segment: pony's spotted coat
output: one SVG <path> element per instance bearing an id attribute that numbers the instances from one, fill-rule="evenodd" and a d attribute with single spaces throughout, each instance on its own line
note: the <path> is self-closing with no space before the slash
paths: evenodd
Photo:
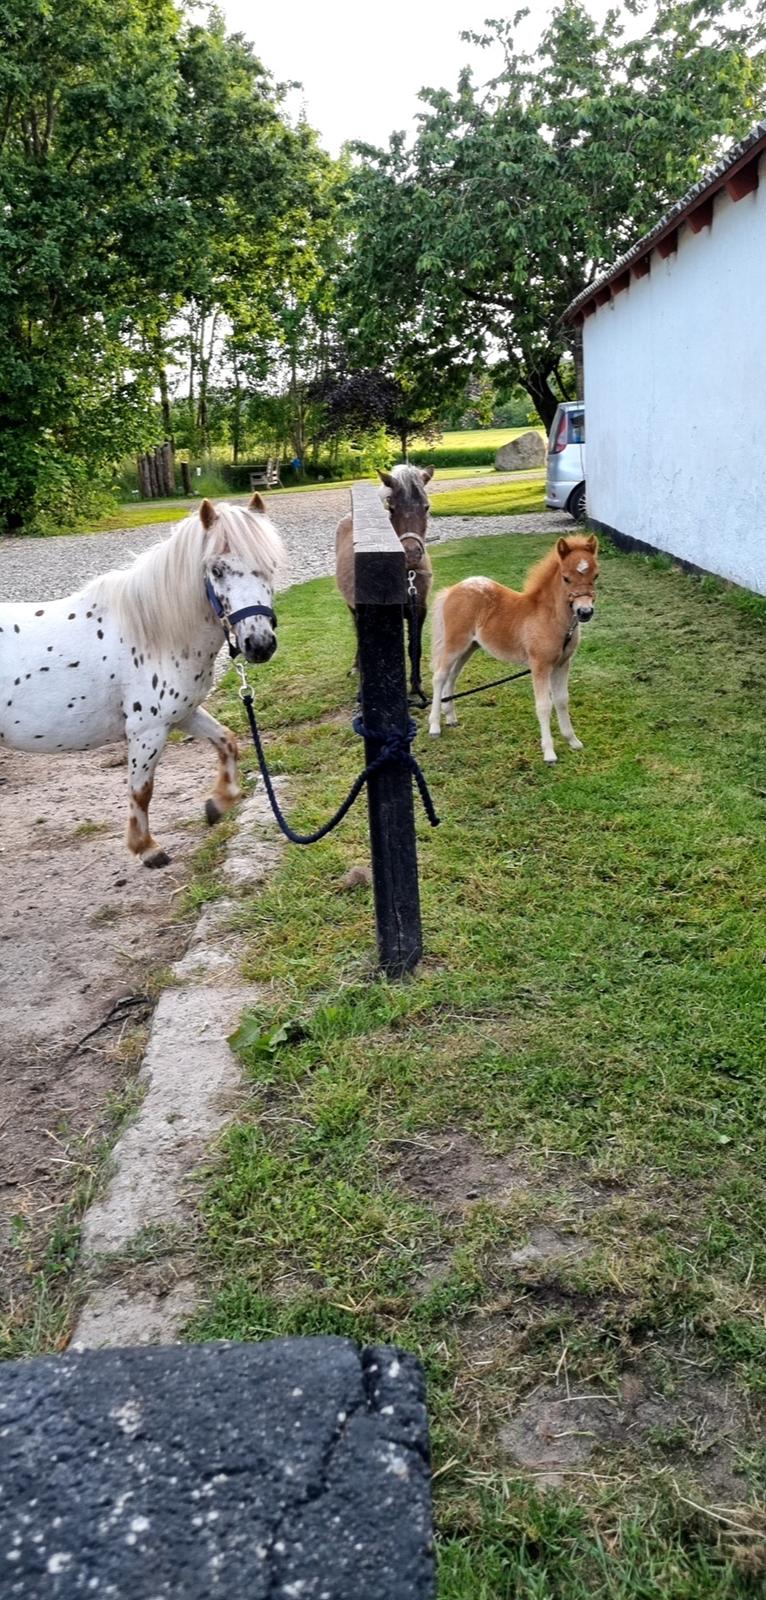
<path id="1" fill-rule="evenodd" d="M 272 606 L 275 574 L 285 551 L 257 495 L 247 509 L 204 501 L 198 513 L 182 522 L 170 537 L 147 551 L 130 567 L 104 574 L 75 595 L 43 605 L 0 605 L 0 744 L 35 752 L 87 750 L 125 738 L 128 745 L 129 798 L 128 847 L 149 866 L 166 865 L 168 858 L 151 837 L 148 818 L 156 766 L 172 727 L 211 741 L 218 755 L 218 779 L 205 807 L 209 822 L 215 822 L 239 797 L 234 736 L 199 706 L 212 685 L 214 663 L 222 642 L 222 629 L 205 591 L 208 578 L 227 614 L 253 604 Z M 267 660 L 277 646 L 271 622 L 261 615 L 235 624 L 238 645 L 250 661 Z"/>

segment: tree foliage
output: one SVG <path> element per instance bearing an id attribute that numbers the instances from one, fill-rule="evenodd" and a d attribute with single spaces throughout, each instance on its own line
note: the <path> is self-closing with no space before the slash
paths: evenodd
<path id="1" fill-rule="evenodd" d="M 128 447 L 138 439 L 150 400 L 148 370 L 136 349 L 127 360 L 139 309 L 166 293 L 173 274 L 176 238 L 182 219 L 174 203 L 164 204 L 163 168 L 174 125 L 176 12 L 168 0 L 72 0 L 56 9 L 43 0 L 2 0 L 0 11 L 0 527 L 17 528 L 32 518 L 41 502 L 58 503 L 65 515 L 119 436 Z"/>
<path id="2" fill-rule="evenodd" d="M 71 520 L 116 461 L 172 428 L 173 364 L 180 359 L 185 370 L 190 442 L 209 443 L 209 391 L 217 364 L 227 366 L 238 408 L 244 380 L 263 370 L 268 343 L 283 339 L 283 306 L 311 294 L 319 274 L 317 244 L 333 227 L 332 165 L 305 124 L 291 126 L 282 109 L 284 90 L 274 83 L 244 38 L 229 34 L 215 9 L 204 25 L 189 23 L 172 0 L 73 0 L 57 8 L 47 0 L 0 0 L 0 530 Z"/>
<path id="3" fill-rule="evenodd" d="M 763 113 L 764 59 L 760 30 L 754 17 L 719 0 L 660 0 L 653 21 L 635 38 L 616 9 L 597 25 L 581 0 L 561 0 L 533 55 L 523 52 L 515 41 L 524 13 L 490 24 L 482 42 L 500 43 L 504 64 L 498 76 L 482 87 L 463 71 L 456 93 L 425 89 L 417 137 L 411 145 L 396 134 L 385 151 L 363 147 L 354 182 L 353 217 L 358 239 L 344 284 L 346 313 L 356 351 L 378 362 L 387 336 L 427 355 L 437 376 L 460 360 L 500 359 L 505 382 L 522 381 L 544 421 L 549 424 L 560 393 L 559 364 L 567 342 L 560 320 L 569 301 L 692 184 L 730 138 L 740 136 Z"/>
<path id="4" fill-rule="evenodd" d="M 227 34 L 222 14 L 214 10 L 205 26 L 190 27 L 183 37 L 179 65 L 182 86 L 178 119 L 176 185 L 193 221 L 193 247 L 184 312 L 191 442 L 209 448 L 208 389 L 216 362 L 229 366 L 232 383 L 232 428 L 235 446 L 245 385 L 262 380 L 272 365 L 274 345 L 289 345 L 296 313 L 307 300 L 316 303 L 317 289 L 329 280 L 326 245 L 335 220 L 337 168 L 318 146 L 315 133 L 303 120 L 293 128 L 282 113 L 283 86 L 276 85 L 245 38 Z"/>

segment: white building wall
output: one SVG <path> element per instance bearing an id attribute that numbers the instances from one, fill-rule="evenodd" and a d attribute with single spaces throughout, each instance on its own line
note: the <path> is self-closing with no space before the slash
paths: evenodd
<path id="1" fill-rule="evenodd" d="M 636 281 L 584 321 L 584 338 L 588 509 L 598 522 L 760 593 L 766 593 L 766 158 L 761 159 L 759 189 L 735 203 L 724 191 L 715 198 L 712 226 L 695 235 L 682 224 L 677 253 L 664 261 L 653 250 L 650 275 Z"/>

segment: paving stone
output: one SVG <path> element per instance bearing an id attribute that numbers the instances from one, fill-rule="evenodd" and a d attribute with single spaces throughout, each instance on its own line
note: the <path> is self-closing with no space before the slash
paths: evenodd
<path id="1" fill-rule="evenodd" d="M 0 1371 L 0 1430 L 4 1489 L 0 1501 L 0 1584 L 6 1600 L 74 1600 L 91 1595 L 108 1600 L 431 1600 L 434 1591 L 427 1429 L 422 1372 L 411 1356 L 389 1348 L 361 1349 L 340 1337 L 267 1342 L 86 1352 L 6 1364 Z"/>

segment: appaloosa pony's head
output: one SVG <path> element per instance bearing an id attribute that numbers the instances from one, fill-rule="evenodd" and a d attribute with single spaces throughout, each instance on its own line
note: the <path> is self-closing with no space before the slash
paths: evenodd
<path id="1" fill-rule="evenodd" d="M 284 554 L 278 535 L 268 517 L 261 496 L 254 494 L 247 508 L 224 503 L 215 506 L 207 499 L 200 504 L 199 517 L 204 533 L 203 560 L 207 598 L 228 639 L 233 653 L 238 648 L 251 664 L 268 661 L 277 649 L 276 618 L 273 609 L 273 590 L 275 574 Z"/>
<path id="2" fill-rule="evenodd" d="M 417 555 L 417 542 L 421 548 L 420 558 L 412 565 L 419 565 L 423 557 L 430 503 L 425 487 L 432 480 L 434 468 L 430 466 L 423 469 L 408 465 L 397 465 L 390 473 L 380 471 L 381 480 L 389 492 L 385 502 L 395 531 L 407 548 L 407 540 L 410 535 L 412 550 L 407 554 Z"/>
<path id="3" fill-rule="evenodd" d="M 567 601 L 578 621 L 584 623 L 592 619 L 595 607 L 595 587 L 599 574 L 597 554 L 598 541 L 595 535 L 568 538 L 560 537 L 557 543 L 556 550 Z"/>
<path id="4" fill-rule="evenodd" d="M 275 576 L 285 554 L 281 539 L 259 501 L 246 507 L 203 500 L 198 510 L 180 523 L 169 537 L 138 556 L 131 567 L 106 574 L 91 585 L 94 598 L 113 607 L 126 639 L 146 654 L 177 653 L 186 650 L 198 631 L 217 619 L 228 636 L 233 636 L 248 661 L 266 661 L 276 648 L 272 607 Z"/>

